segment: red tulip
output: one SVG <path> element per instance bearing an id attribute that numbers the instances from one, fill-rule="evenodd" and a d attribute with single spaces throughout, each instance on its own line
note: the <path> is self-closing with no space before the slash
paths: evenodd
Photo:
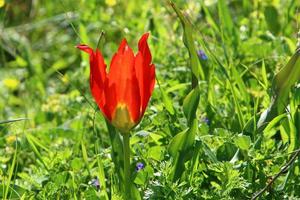
<path id="1" fill-rule="evenodd" d="M 90 55 L 90 88 L 93 96 L 97 104 L 104 115 L 116 128 L 123 132 L 127 132 L 139 123 L 144 113 L 155 85 L 155 67 L 152 63 L 152 56 L 147 41 L 149 33 L 145 33 L 140 39 L 138 45 L 138 51 L 136 56 L 128 45 L 126 39 L 123 39 L 117 52 L 113 57 L 110 64 L 109 73 L 101 53 L 98 49 L 95 51 L 87 45 L 78 45 L 77 48 L 86 52 Z"/>

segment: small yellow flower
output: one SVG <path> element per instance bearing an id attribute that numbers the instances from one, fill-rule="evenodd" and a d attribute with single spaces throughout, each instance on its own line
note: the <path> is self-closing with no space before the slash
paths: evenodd
<path id="1" fill-rule="evenodd" d="M 116 5 L 116 0 L 105 0 L 105 2 L 107 5 L 112 7 L 112 6 Z"/>
<path id="2" fill-rule="evenodd" d="M 6 137 L 6 141 L 9 145 L 10 144 L 16 141 L 16 136 L 14 135 L 10 135 Z"/>
<path id="3" fill-rule="evenodd" d="M 8 79 L 4 79 L 3 81 L 4 87 L 5 85 L 8 89 L 15 90 L 19 87 L 20 83 L 19 80 L 11 78 L 6 78 Z"/>
<path id="4" fill-rule="evenodd" d="M 69 83 L 69 79 L 68 75 L 64 75 L 61 79 L 63 83 L 68 84 Z"/>
<path id="5" fill-rule="evenodd" d="M 0 8 L 4 6 L 5 4 L 5 0 L 0 0 Z"/>

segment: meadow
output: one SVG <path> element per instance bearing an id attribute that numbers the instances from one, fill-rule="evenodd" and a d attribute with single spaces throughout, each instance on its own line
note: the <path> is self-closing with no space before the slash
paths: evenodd
<path id="1" fill-rule="evenodd" d="M 279 199 L 300 199 L 300 88 L 298 83 L 300 79 L 300 50 L 299 14 L 300 1 L 296 0 L 72 0 L 40 1 L 36 0 L 0 0 L 0 199 L 65 200 L 69 199 L 104 200 L 113 199 L 186 200 L 203 199 L 212 200 Z M 117 65 L 119 70 L 114 72 L 120 77 L 120 88 L 127 99 L 121 99 L 119 110 L 110 113 L 106 110 L 120 95 L 110 88 L 105 89 L 95 69 L 102 65 L 97 51 L 101 52 L 107 66 L 105 76 Z M 126 71 L 131 65 L 112 61 L 116 51 L 120 55 L 128 50 L 123 38 L 127 40 L 135 55 L 140 54 L 147 70 L 151 62 L 155 65 L 155 76 L 153 71 Z M 134 123 L 129 105 L 142 104 L 148 107 L 137 108 L 138 116 Z M 124 76 L 138 78 L 137 82 L 124 86 Z M 145 65 L 149 57 L 146 43 L 142 38 L 147 36 L 152 61 Z M 140 72 L 148 83 L 140 86 Z M 155 84 L 152 90 L 151 80 Z"/>

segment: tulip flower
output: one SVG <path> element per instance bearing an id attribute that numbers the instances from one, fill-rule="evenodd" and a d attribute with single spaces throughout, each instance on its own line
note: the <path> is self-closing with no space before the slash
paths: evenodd
<path id="1" fill-rule="evenodd" d="M 91 92 L 98 106 L 108 121 L 123 133 L 126 133 L 138 124 L 143 116 L 155 85 L 155 67 L 152 63 L 152 56 L 147 41 L 150 33 L 145 33 L 140 39 L 138 45 L 138 51 L 136 56 L 128 45 L 126 39 L 123 39 L 117 51 L 112 58 L 109 70 L 107 68 L 102 55 L 98 49 L 94 50 L 86 45 L 79 45 L 76 47 L 90 55 L 90 86 Z"/>

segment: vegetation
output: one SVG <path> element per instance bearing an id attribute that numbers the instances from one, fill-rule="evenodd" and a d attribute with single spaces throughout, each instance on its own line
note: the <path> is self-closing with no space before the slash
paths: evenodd
<path id="1" fill-rule="evenodd" d="M 291 0 L 198 0 L 151 1 L 137 0 L 64 0 L 40 1 L 0 0 L 0 199 L 122 199 L 124 178 L 122 138 L 117 130 L 106 121 L 92 97 L 89 86 L 89 56 L 74 47 L 79 44 L 86 44 L 94 48 L 99 47 L 108 66 L 122 39 L 126 38 L 130 46 L 137 52 L 137 44 L 141 35 L 146 32 L 151 33 L 148 40 L 156 70 L 156 86 L 142 120 L 130 133 L 132 199 L 256 199 L 300 199 L 300 161 L 298 157 L 300 145 L 300 89 L 297 83 L 300 77 L 300 62 L 297 42 L 299 1 Z M 98 47 L 98 42 L 102 31 L 104 32 Z"/>

